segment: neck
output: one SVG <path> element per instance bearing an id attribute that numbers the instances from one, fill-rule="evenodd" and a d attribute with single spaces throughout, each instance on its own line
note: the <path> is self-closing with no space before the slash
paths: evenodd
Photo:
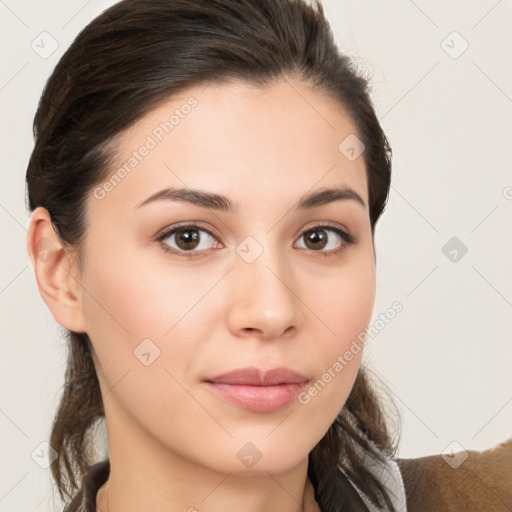
<path id="1" fill-rule="evenodd" d="M 96 507 L 99 512 L 116 512 L 122 510 L 126 512 L 149 508 L 153 511 L 161 511 L 172 512 L 177 511 L 198 512 L 207 506 L 209 511 L 214 512 L 238 507 L 245 511 L 313 512 L 321 512 L 314 498 L 314 488 L 307 477 L 302 485 L 295 488 L 291 484 L 290 479 L 282 475 L 277 476 L 273 475 L 259 479 L 229 475 L 220 475 L 216 486 L 207 491 L 207 485 L 201 485 L 197 481 L 187 489 L 170 479 L 163 489 L 158 489 L 154 482 L 147 482 L 149 486 L 144 486 L 144 482 L 137 478 L 139 489 L 122 478 L 116 478 L 112 468 L 109 479 L 99 490 L 96 497 Z M 166 482 L 161 477 L 159 483 Z"/>
<path id="2" fill-rule="evenodd" d="M 110 470 L 109 479 L 99 491 L 96 498 L 97 512 L 133 512 L 144 510 L 155 512 L 197 512 L 204 510 L 211 512 L 224 512 L 228 510 L 242 510 L 246 512 L 321 512 L 314 498 L 314 490 L 311 483 L 307 478 L 308 458 L 303 459 L 289 469 L 274 473 L 256 465 L 252 472 L 241 471 L 239 466 L 234 470 L 213 469 L 172 452 L 132 424 L 127 428 L 127 423 L 110 426 L 107 421 L 107 431 L 109 446 Z M 185 448 L 187 453 L 194 451 L 190 446 Z"/>
<path id="3" fill-rule="evenodd" d="M 219 492 L 215 500 L 212 499 L 208 510 L 213 511 L 231 509 L 232 506 L 245 507 L 241 510 L 262 511 L 321 512 L 319 507 L 314 498 L 314 490 L 310 481 L 306 480 L 300 501 L 298 503 L 293 496 L 285 491 L 288 496 L 287 500 L 282 496 L 273 495 L 272 499 L 267 499 L 270 497 L 256 496 L 254 500 L 244 491 L 241 496 L 232 494 L 228 496 L 229 490 L 225 489 L 223 493 Z M 110 512 L 138 510 L 149 505 L 153 511 L 157 500 L 149 494 L 141 497 L 140 502 L 134 503 L 125 490 L 121 496 L 117 496 L 115 490 L 112 497 L 110 486 L 112 482 L 110 478 L 98 491 L 96 502 L 96 507 L 99 512 Z M 199 512 L 209 496 L 207 495 L 203 499 L 190 500 L 189 503 L 195 502 L 196 506 L 189 506 L 183 509 L 183 499 L 178 497 L 175 503 L 166 503 L 162 510 L 175 511 Z M 279 494 L 279 485 L 276 485 L 277 494 Z M 126 503 L 130 502 L 129 509 Z M 180 501 L 181 505 L 176 503 Z"/>

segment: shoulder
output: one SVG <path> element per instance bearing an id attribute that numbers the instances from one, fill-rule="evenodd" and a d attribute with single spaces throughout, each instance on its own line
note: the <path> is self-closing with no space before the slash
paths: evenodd
<path id="1" fill-rule="evenodd" d="M 470 510 L 474 512 L 505 512 L 511 510 L 512 500 L 512 437 L 510 439 L 490 449 L 482 451 L 462 451 L 446 455 L 441 454 L 415 458 L 401 458 L 397 459 L 405 489 L 408 512 L 444 511 L 463 512 Z"/>

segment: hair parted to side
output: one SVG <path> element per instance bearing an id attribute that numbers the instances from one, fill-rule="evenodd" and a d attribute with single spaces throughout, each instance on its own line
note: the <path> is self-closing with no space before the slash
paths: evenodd
<path id="1" fill-rule="evenodd" d="M 353 62 L 337 48 L 321 4 L 302 0 L 124 0 L 108 9 L 86 26 L 61 58 L 45 86 L 34 121 L 35 144 L 26 173 L 28 208 L 32 211 L 40 205 L 48 210 L 53 226 L 63 245 L 75 251 L 82 268 L 81 249 L 86 230 L 84 204 L 89 191 L 108 176 L 117 137 L 143 116 L 176 94 L 193 85 L 238 80 L 263 87 L 283 78 L 298 79 L 332 97 L 347 110 L 365 147 L 363 155 L 367 174 L 370 218 L 372 230 L 384 209 L 389 193 L 391 174 L 391 149 L 378 121 L 370 98 L 368 80 L 360 76 Z M 361 368 L 345 405 L 326 434 L 309 455 L 308 475 L 315 489 L 315 497 L 323 512 L 350 510 L 340 489 L 351 488 L 337 466 L 374 502 L 387 511 L 393 508 L 385 487 L 362 463 L 360 449 L 378 459 L 395 454 L 397 440 L 392 438 L 381 403 L 367 376 L 365 368 Z M 50 468 L 62 499 L 73 498 L 91 462 L 94 428 L 104 417 L 103 401 L 91 354 L 92 347 L 88 334 L 66 331 L 69 349 L 63 394 L 52 426 L 50 443 L 59 455 Z"/>

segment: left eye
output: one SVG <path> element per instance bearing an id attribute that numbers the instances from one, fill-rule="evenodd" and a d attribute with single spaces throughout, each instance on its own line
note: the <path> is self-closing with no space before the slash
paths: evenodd
<path id="1" fill-rule="evenodd" d="M 337 228 L 326 226 L 319 226 L 307 230 L 301 235 L 300 239 L 301 241 L 304 237 L 306 241 L 306 249 L 308 248 L 314 250 L 314 252 L 324 252 L 328 253 L 337 252 L 346 245 L 352 242 L 352 238 L 345 232 Z M 335 238 L 342 241 L 331 243 L 331 236 L 327 235 L 328 232 L 335 233 Z M 329 243 L 332 247 L 328 247 Z"/>
<path id="2" fill-rule="evenodd" d="M 199 256 L 201 251 L 211 248 L 212 241 L 214 246 L 219 243 L 216 237 L 207 230 L 195 225 L 188 225 L 171 229 L 161 234 L 156 240 L 163 244 L 163 248 L 165 252 L 171 252 L 180 256 L 189 257 Z M 326 225 L 310 228 L 302 233 L 299 240 L 305 238 L 306 242 L 305 246 L 299 248 L 310 249 L 314 252 L 318 252 L 325 256 L 336 254 L 349 245 L 355 243 L 355 238 L 348 233 L 336 227 Z M 335 233 L 334 242 L 331 242 L 331 236 L 327 233 Z M 204 233 L 205 237 L 201 236 L 200 232 Z M 175 243 L 176 247 L 171 246 Z"/>

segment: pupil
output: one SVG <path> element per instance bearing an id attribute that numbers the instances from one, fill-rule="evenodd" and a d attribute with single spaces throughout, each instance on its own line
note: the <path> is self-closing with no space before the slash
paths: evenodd
<path id="1" fill-rule="evenodd" d="M 197 232 L 198 231 L 190 230 L 186 230 L 179 232 L 181 233 L 178 237 L 178 241 L 184 243 L 186 249 L 187 248 L 194 248 L 196 247 L 199 240 L 199 236 Z"/>
<path id="2" fill-rule="evenodd" d="M 317 248 L 318 247 L 318 243 L 319 241 L 322 248 L 324 244 L 321 244 L 321 242 L 325 242 L 326 237 L 325 232 L 321 231 L 312 231 L 309 236 L 308 239 L 308 243 L 312 242 L 313 248 Z"/>

